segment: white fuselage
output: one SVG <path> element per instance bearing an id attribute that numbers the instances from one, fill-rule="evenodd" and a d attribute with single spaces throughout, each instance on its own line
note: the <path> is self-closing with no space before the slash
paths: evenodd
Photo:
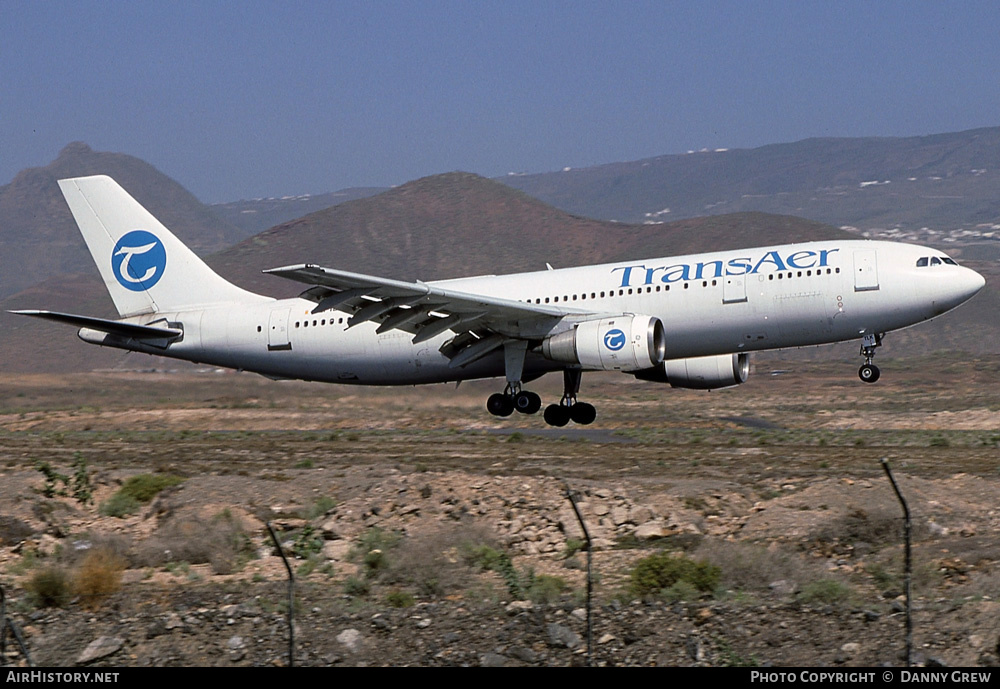
<path id="1" fill-rule="evenodd" d="M 474 277 L 435 283 L 461 292 L 562 307 L 572 312 L 566 320 L 585 319 L 587 314 L 644 314 L 660 318 L 666 333 L 666 359 L 675 359 L 819 344 L 856 339 L 917 324 L 948 311 L 971 297 L 983 286 L 983 278 L 973 271 L 941 260 L 943 253 L 926 247 L 877 241 L 848 240 L 817 242 L 506 275 Z M 131 349 L 261 373 L 273 377 L 375 385 L 430 383 L 504 375 L 504 355 L 499 350 L 464 367 L 453 367 L 440 348 L 455 335 L 448 331 L 422 343 L 412 344 L 413 334 L 399 329 L 376 334 L 377 321 L 347 327 L 351 314 L 333 309 L 313 314 L 316 303 L 300 298 L 216 306 L 203 310 L 153 314 L 130 319 L 138 323 L 168 322 L 182 324 L 184 337 L 164 350 L 144 344 Z M 525 380 L 566 366 L 546 359 L 537 351 L 530 351 L 525 364 Z M 936 257 L 937 264 L 918 266 L 920 258 Z"/>

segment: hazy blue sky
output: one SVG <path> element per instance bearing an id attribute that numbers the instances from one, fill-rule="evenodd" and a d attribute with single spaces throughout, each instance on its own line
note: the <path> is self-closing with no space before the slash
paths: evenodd
<path id="1" fill-rule="evenodd" d="M 168 1 L 119 2 L 0 0 L 0 184 L 6 184 L 23 167 L 47 165 L 69 141 L 83 140 L 96 149 L 128 153 L 147 160 L 207 202 L 338 189 L 347 186 L 399 184 L 421 176 L 461 169 L 493 177 L 511 171 L 538 172 L 717 147 L 750 147 L 817 136 L 917 135 L 1000 125 L 1000 2 L 790 1 L 587 2 L 507 1 L 274 2 Z"/>

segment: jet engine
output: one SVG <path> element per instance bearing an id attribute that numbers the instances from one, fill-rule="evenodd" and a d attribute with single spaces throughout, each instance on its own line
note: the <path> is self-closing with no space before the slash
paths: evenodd
<path id="1" fill-rule="evenodd" d="M 578 364 L 586 369 L 633 372 L 659 365 L 665 356 L 666 346 L 665 332 L 661 321 L 652 315 L 629 315 L 579 322 L 570 329 L 549 337 L 542 342 L 542 353 L 548 359 L 569 364 Z"/>
<path id="2" fill-rule="evenodd" d="M 692 389 L 716 389 L 738 385 L 746 382 L 749 372 L 749 353 L 739 353 L 692 358 L 667 360 L 657 366 L 634 372 L 635 377 L 642 380 L 665 383 L 669 383 L 672 387 Z"/>

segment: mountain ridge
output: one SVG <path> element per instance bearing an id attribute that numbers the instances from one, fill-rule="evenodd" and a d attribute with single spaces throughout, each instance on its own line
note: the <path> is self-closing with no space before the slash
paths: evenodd
<path id="1" fill-rule="evenodd" d="M 1000 185 L 1000 127 L 913 137 L 813 138 L 746 149 L 727 149 L 674 154 L 562 171 L 508 176 L 497 179 L 561 209 L 591 217 L 635 223 L 748 210 L 795 215 L 840 226 L 853 225 L 863 230 L 898 228 L 914 232 L 925 226 L 944 230 L 1000 222 L 1000 200 L 995 192 Z"/>
<path id="2" fill-rule="evenodd" d="M 178 183 L 144 161 L 124 154 L 93 151 L 86 143 L 74 142 L 64 147 L 56 159 L 47 165 L 23 170 L 8 184 L 0 187 L 0 297 L 6 297 L 55 275 L 88 271 L 92 260 L 57 184 L 59 179 L 98 174 L 110 175 L 195 251 L 202 254 L 213 253 L 243 238 L 240 230 L 222 221 Z"/>

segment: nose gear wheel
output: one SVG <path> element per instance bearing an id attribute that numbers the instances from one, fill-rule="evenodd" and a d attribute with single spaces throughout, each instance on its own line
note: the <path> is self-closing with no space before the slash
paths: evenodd
<path id="1" fill-rule="evenodd" d="M 875 383 L 880 377 L 880 369 L 872 362 L 877 348 L 881 346 L 883 333 L 865 335 L 863 339 L 861 348 L 859 354 L 865 358 L 865 362 L 859 369 L 858 373 L 859 377 L 863 382 L 870 383 Z"/>

